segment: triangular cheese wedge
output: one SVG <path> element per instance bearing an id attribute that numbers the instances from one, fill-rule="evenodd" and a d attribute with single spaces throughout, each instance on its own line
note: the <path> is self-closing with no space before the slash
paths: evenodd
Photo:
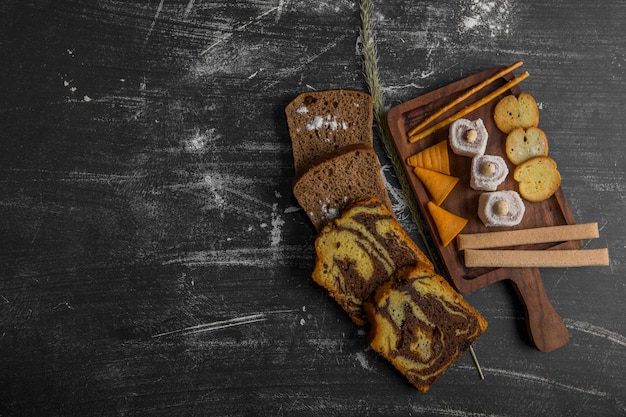
<path id="1" fill-rule="evenodd" d="M 414 167 L 419 167 L 428 169 L 449 175 L 450 175 L 450 168 L 449 161 L 447 140 L 444 140 L 434 145 L 427 148 L 411 156 L 407 160 L 407 164 Z"/>
<path id="2" fill-rule="evenodd" d="M 459 178 L 444 174 L 424 168 L 418 167 L 414 168 L 414 172 L 427 189 L 436 205 L 440 205 L 450 193 L 459 180 Z"/>
<path id="3" fill-rule="evenodd" d="M 456 215 L 435 204 L 431 201 L 428 201 L 427 206 L 435 224 L 441 241 L 444 247 L 446 246 L 461 232 L 468 222 L 468 220 L 462 217 Z"/>

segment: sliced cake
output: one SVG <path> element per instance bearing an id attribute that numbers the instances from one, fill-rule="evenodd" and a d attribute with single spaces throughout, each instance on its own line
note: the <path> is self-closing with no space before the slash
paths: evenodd
<path id="1" fill-rule="evenodd" d="M 328 223 L 320 232 L 315 242 L 316 262 L 312 276 L 314 281 L 326 289 L 329 293 L 349 315 L 356 324 L 363 325 L 367 322 L 363 310 L 363 304 L 398 268 L 420 262 L 427 268 L 434 268 L 429 260 L 405 232 L 392 214 L 382 202 L 374 197 L 358 201 L 345 210 L 341 216 Z"/>
<path id="2" fill-rule="evenodd" d="M 487 321 L 453 289 L 444 278 L 436 274 L 426 265 L 419 264 L 399 269 L 392 279 L 380 287 L 371 301 L 366 302 L 365 311 L 371 326 L 368 338 L 371 347 L 385 358 L 406 377 L 408 381 L 420 391 L 426 392 L 444 372 L 487 328 Z"/>

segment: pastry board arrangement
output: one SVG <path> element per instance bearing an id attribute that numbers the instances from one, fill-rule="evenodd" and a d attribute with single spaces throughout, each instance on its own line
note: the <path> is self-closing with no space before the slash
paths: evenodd
<path id="1" fill-rule="evenodd" d="M 454 286 L 462 293 L 471 292 L 501 280 L 511 280 L 524 306 L 529 334 L 532 342 L 541 351 L 551 351 L 563 346 L 569 341 L 568 331 L 548 299 L 537 267 L 467 267 L 464 251 L 459 249 L 457 240 L 443 241 L 437 231 L 437 225 L 431 211 L 435 205 L 467 222 L 461 225 L 462 234 L 471 236 L 494 231 L 522 231 L 539 228 L 574 225 L 575 221 L 563 192 L 559 186 L 549 198 L 536 202 L 524 201 L 525 211 L 518 225 L 510 226 L 486 226 L 479 216 L 479 198 L 485 192 L 471 188 L 472 158 L 448 152 L 450 176 L 458 180 L 444 200 L 433 203 L 433 192 L 427 188 L 414 171 L 414 167 L 406 163 L 402 165 L 425 222 L 431 232 L 445 270 Z M 481 119 L 488 134 L 488 138 L 484 155 L 501 156 L 507 166 L 509 173 L 501 184 L 497 185 L 497 190 L 519 191 L 519 186 L 512 174 L 516 167 L 507 157 L 504 147 L 507 134 L 498 129 L 494 120 L 494 109 L 500 99 L 511 95 L 518 96 L 523 92 L 519 85 L 520 77 L 514 78 L 511 72 L 498 76 L 507 68 L 498 66 L 478 73 L 394 107 L 386 114 L 394 145 L 401 160 L 406 161 L 411 157 L 428 148 L 448 140 L 450 128 L 447 124 L 457 119 L 460 111 L 463 118 L 473 121 Z M 583 246 L 580 239 L 518 245 L 514 251 L 537 250 L 542 252 L 552 250 L 578 250 Z M 425 119 L 431 119 L 431 126 L 442 126 L 437 129 L 428 129 L 416 140 L 412 132 Z M 506 256 L 504 251 L 496 254 Z"/>
<path id="2" fill-rule="evenodd" d="M 488 328 L 487 320 L 460 295 L 508 278 L 514 284 L 524 306 L 531 342 L 541 351 L 555 350 L 569 342 L 568 330 L 546 296 L 538 266 L 590 265 L 605 261 L 603 252 L 589 262 L 590 250 L 581 250 L 582 239 L 598 237 L 597 223 L 576 225 L 560 186 L 561 179 L 555 160 L 548 156 L 548 142 L 539 126 L 539 109 L 533 96 L 522 92 L 518 85 L 529 73 L 512 78 L 512 71 L 522 65 L 518 62 L 508 67 L 497 67 L 472 76 L 391 109 L 387 114 L 391 133 L 414 194 L 432 234 L 451 282 L 447 281 L 402 228 L 393 212 L 372 142 L 373 97 L 355 90 L 330 90 L 300 93 L 287 105 L 285 112 L 294 155 L 293 193 L 317 232 L 315 243 L 316 264 L 311 277 L 337 302 L 357 326 L 369 326 L 368 344 L 403 374 L 419 390 L 426 393 L 439 376 Z"/>

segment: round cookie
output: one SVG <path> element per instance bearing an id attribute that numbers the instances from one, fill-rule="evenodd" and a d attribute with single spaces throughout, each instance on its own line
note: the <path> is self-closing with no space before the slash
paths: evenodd
<path id="1" fill-rule="evenodd" d="M 538 156 L 530 159 L 517 166 L 513 173 L 513 178 L 518 182 L 520 195 L 527 200 L 533 202 L 537 202 L 545 200 L 553 195 L 560 186 L 561 182 L 561 177 L 555 161 L 551 158 L 546 156 Z"/>
<path id="2" fill-rule="evenodd" d="M 516 128 L 521 127 L 525 129 L 538 126 L 539 120 L 539 110 L 536 101 L 532 95 L 526 93 L 522 93 L 517 97 L 510 95 L 506 96 L 497 103 L 494 109 L 494 121 L 499 130 L 507 134 Z"/>
<path id="3" fill-rule="evenodd" d="M 532 127 L 525 129 L 518 127 L 511 131 L 506 138 L 505 149 L 507 157 L 514 165 L 518 165 L 535 156 L 548 156 L 548 141 L 544 131 L 536 127 Z"/>

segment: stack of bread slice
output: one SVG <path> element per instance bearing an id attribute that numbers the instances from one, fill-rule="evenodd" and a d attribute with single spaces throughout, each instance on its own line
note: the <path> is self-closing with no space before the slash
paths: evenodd
<path id="1" fill-rule="evenodd" d="M 418 390 L 426 392 L 435 381 L 486 329 L 487 323 L 443 278 L 434 272 L 434 266 L 403 229 L 394 214 L 381 173 L 381 167 L 372 145 L 372 99 L 367 93 L 351 90 L 328 90 L 299 94 L 285 109 L 294 155 L 295 177 L 293 187 L 294 195 L 318 232 L 315 243 L 316 261 L 312 277 L 347 313 L 354 323 L 360 326 L 370 324 L 369 345 L 398 369 Z"/>
<path id="2" fill-rule="evenodd" d="M 318 232 L 329 221 L 338 216 L 349 203 L 357 199 L 375 196 L 392 209 L 381 172 L 381 167 L 372 145 L 373 102 L 370 95 L 364 92 L 353 90 L 327 90 L 302 93 L 289 103 L 285 110 L 294 155 L 295 178 L 293 189 L 294 195 Z"/>

